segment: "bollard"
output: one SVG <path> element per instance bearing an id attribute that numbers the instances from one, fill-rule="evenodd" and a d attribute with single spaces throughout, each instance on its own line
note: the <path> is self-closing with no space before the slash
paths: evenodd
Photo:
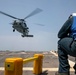
<path id="1" fill-rule="evenodd" d="M 23 62 L 23 59 L 21 58 L 7 58 L 5 61 L 5 75 L 22 75 Z"/>
<path id="2" fill-rule="evenodd" d="M 37 75 L 42 73 L 42 65 L 43 55 L 41 54 L 36 54 L 33 56 L 39 58 L 35 60 L 34 59 L 34 64 L 33 73 Z"/>
<path id="3" fill-rule="evenodd" d="M 42 67 L 43 55 L 41 54 L 35 54 L 34 57 L 29 58 L 25 59 L 19 58 L 7 58 L 5 61 L 5 75 L 22 75 L 22 72 L 23 64 L 25 64 L 29 62 L 34 61 L 33 73 L 37 75 L 42 73 Z"/>

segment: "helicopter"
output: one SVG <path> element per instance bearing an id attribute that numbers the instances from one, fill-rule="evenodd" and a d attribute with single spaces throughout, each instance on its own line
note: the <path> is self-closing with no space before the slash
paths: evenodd
<path id="1" fill-rule="evenodd" d="M 29 14 L 29 15 L 22 19 L 15 17 L 4 12 L 0 11 L 1 14 L 5 15 L 14 19 L 16 19 L 10 24 L 12 24 L 13 32 L 15 32 L 15 30 L 22 34 L 21 36 L 24 37 L 33 37 L 33 35 L 29 35 L 29 28 L 27 26 L 25 19 L 26 19 L 39 13 L 43 10 L 39 8 L 36 8 L 36 9 Z"/>

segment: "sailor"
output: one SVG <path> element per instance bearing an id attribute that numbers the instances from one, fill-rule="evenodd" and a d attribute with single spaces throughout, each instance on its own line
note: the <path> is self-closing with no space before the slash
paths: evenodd
<path id="1" fill-rule="evenodd" d="M 58 33 L 58 38 L 60 38 L 58 42 L 58 51 L 59 65 L 58 72 L 55 73 L 55 75 L 70 75 L 70 66 L 68 60 L 68 55 L 75 57 L 76 57 L 76 13 L 72 13 L 69 17 L 67 21 L 65 22 L 61 28 Z M 75 72 L 76 74 L 76 63 L 74 66 Z"/>

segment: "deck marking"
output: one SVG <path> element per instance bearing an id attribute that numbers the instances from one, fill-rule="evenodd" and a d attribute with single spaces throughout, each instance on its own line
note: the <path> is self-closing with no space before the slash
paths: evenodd
<path id="1" fill-rule="evenodd" d="M 50 71 L 58 71 L 58 68 L 42 68 L 43 71 L 47 71 L 45 70 Z M 33 67 L 23 67 L 23 71 L 33 71 Z M 4 71 L 4 67 L 0 67 L 0 71 Z M 71 67 L 70 71 L 74 71 L 73 67 L 72 69 Z"/>

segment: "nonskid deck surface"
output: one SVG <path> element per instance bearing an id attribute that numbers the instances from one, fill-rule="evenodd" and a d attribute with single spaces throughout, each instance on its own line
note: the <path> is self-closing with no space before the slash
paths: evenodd
<path id="1" fill-rule="evenodd" d="M 40 75 L 55 75 L 55 72 L 58 71 L 58 65 L 59 65 L 57 53 L 56 51 L 52 51 L 40 52 L 33 52 L 35 51 L 31 52 L 25 52 L 27 51 L 23 52 L 8 52 L 4 51 L 6 52 L 0 52 L 0 75 L 4 75 L 4 65 L 5 59 L 11 57 L 11 58 L 14 57 L 20 57 L 24 59 L 27 58 L 33 57 L 35 53 L 36 54 L 43 54 L 44 55 L 43 62 L 43 67 L 42 70 L 43 68 L 43 73 Z M 34 74 L 33 73 L 33 62 L 29 62 L 29 63 L 23 65 L 23 75 L 36 75 Z M 74 75 L 74 69 L 72 68 L 75 62 L 75 58 L 70 56 L 69 57 L 69 62 L 71 67 L 70 70 L 71 75 Z"/>

